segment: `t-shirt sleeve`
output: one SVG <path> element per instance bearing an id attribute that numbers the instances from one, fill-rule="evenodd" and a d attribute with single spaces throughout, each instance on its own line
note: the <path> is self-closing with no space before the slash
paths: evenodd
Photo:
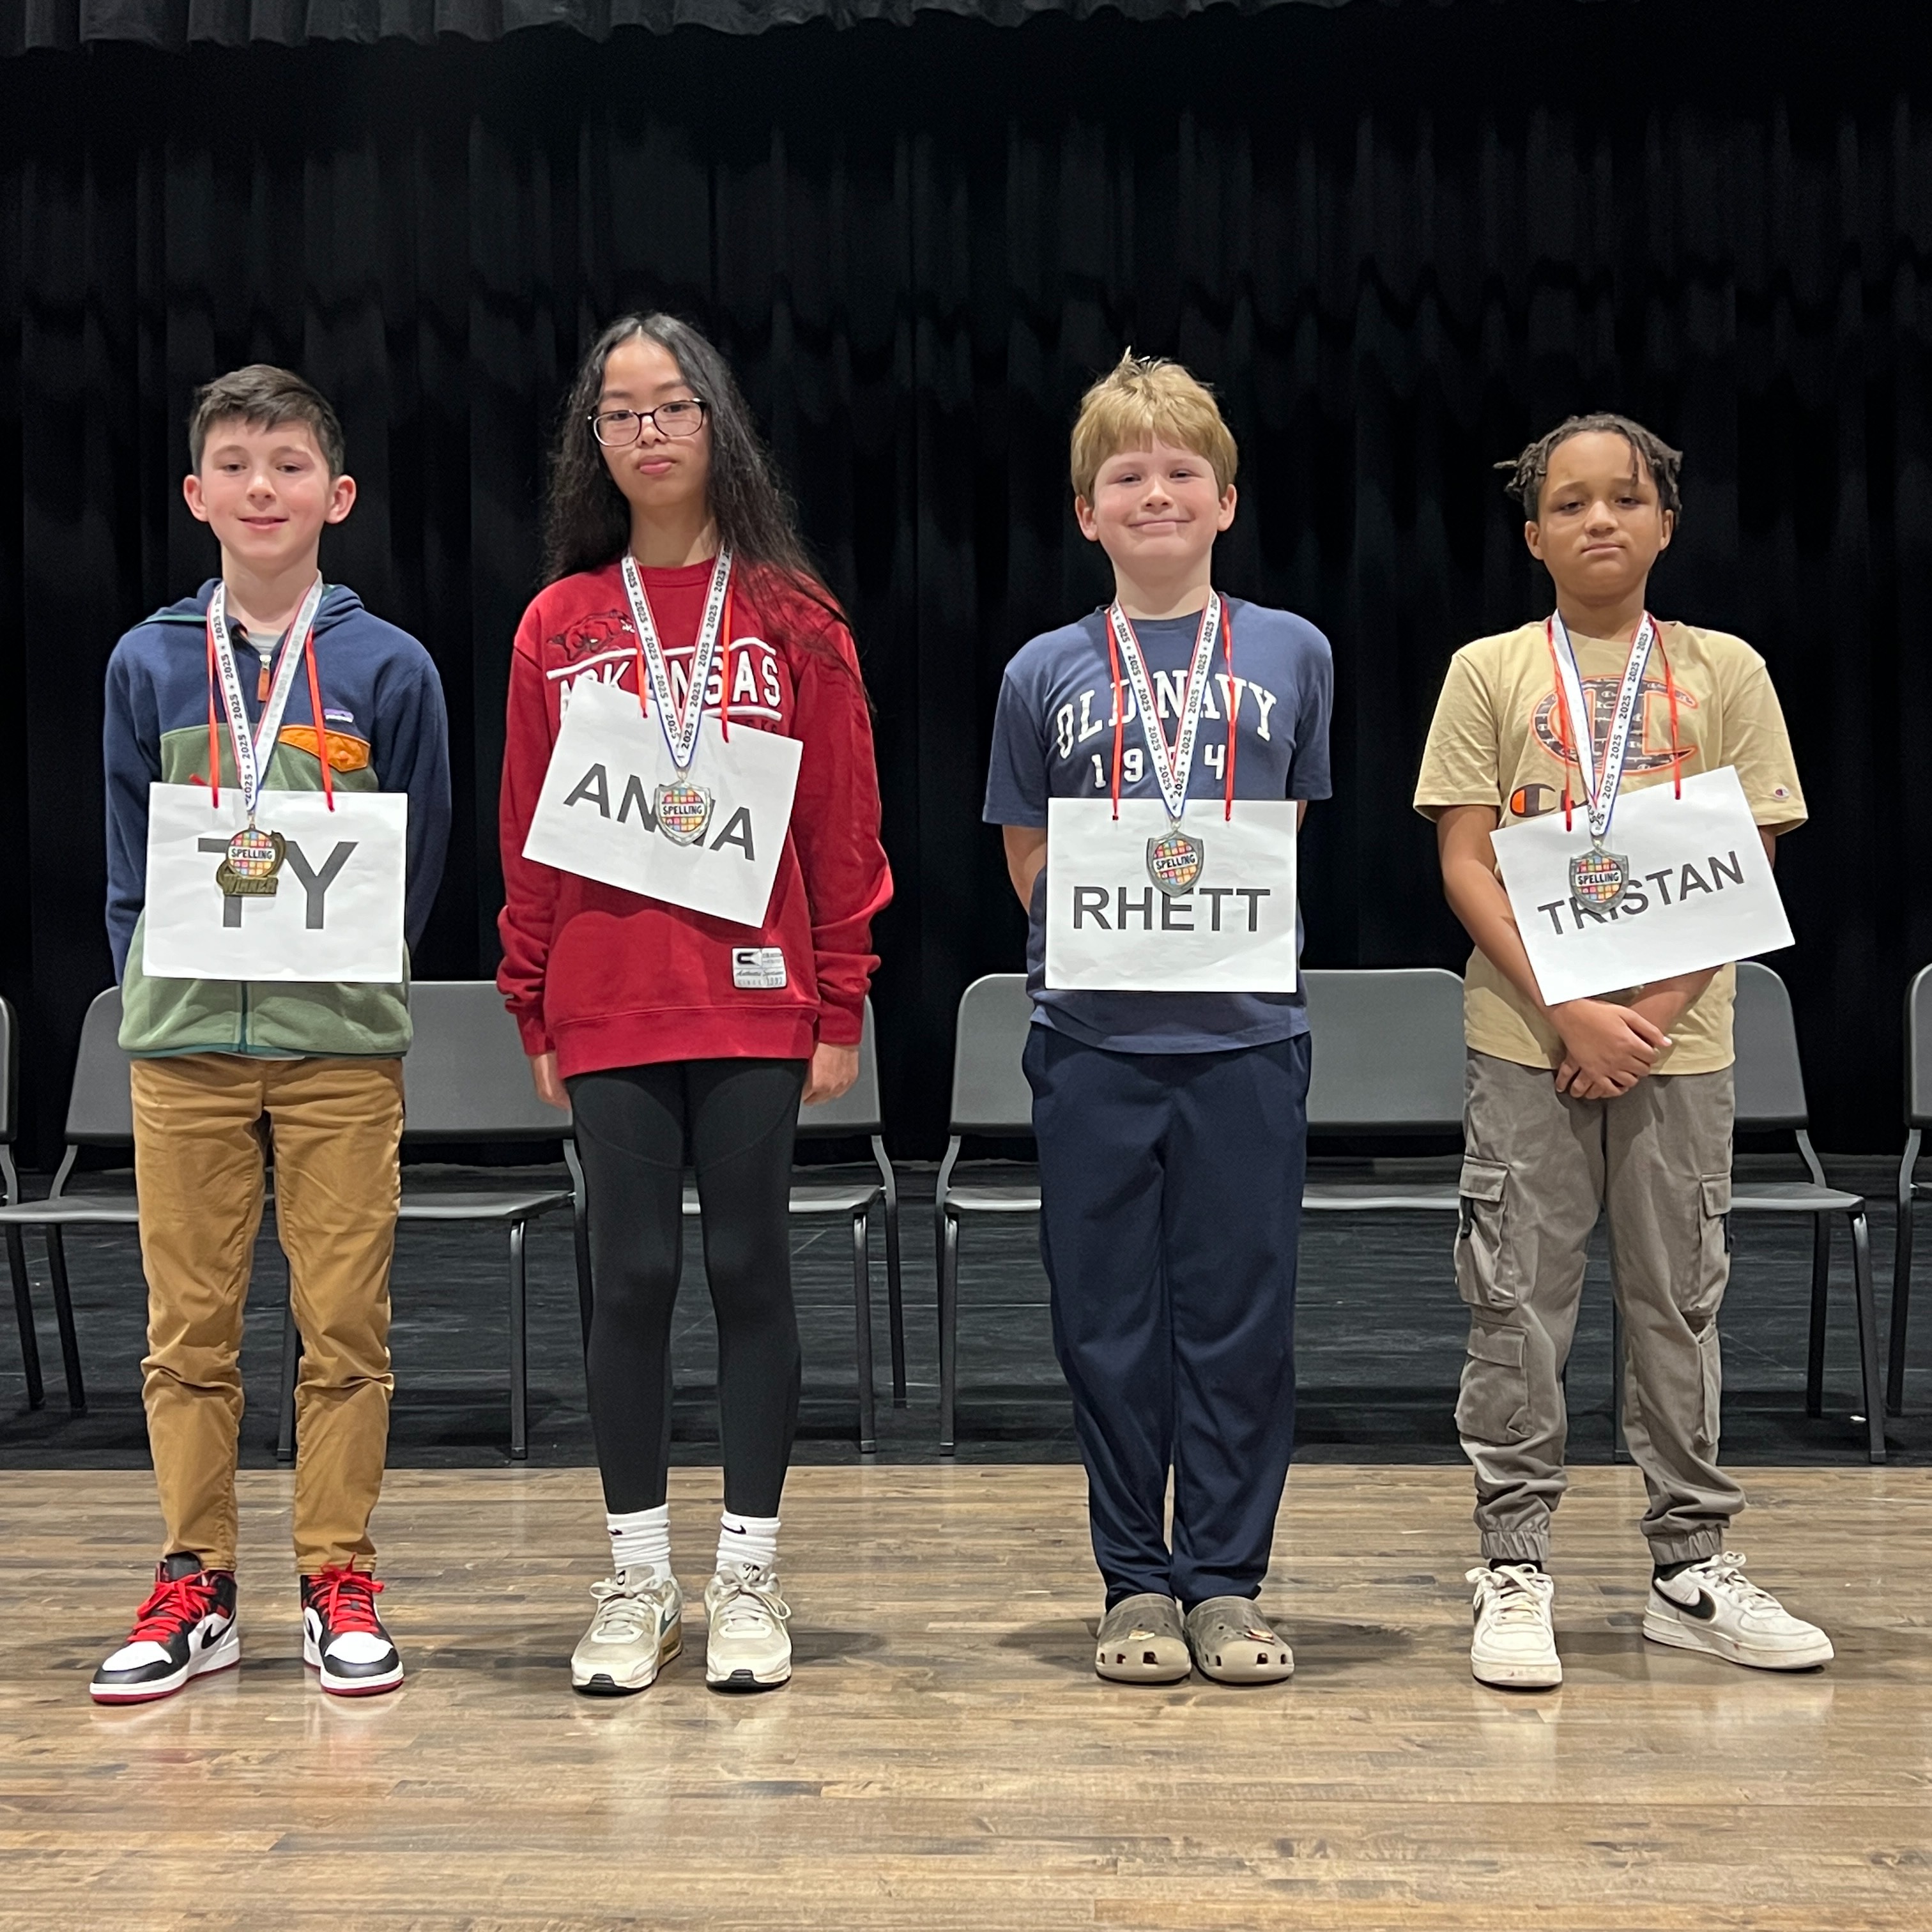
<path id="1" fill-rule="evenodd" d="M 1015 664 L 1010 664 L 1003 679 L 997 706 L 982 818 L 988 824 L 1041 828 L 1047 824 L 1048 774 L 1045 722 L 1030 679 Z"/>
<path id="2" fill-rule="evenodd" d="M 1501 771 L 1501 748 L 1494 703 L 1486 682 L 1466 650 L 1453 657 L 1426 738 L 1414 802 L 1415 810 L 1432 819 L 1443 811 L 1459 806 L 1487 806 L 1502 811 L 1504 794 Z"/>
<path id="3" fill-rule="evenodd" d="M 1723 741 L 1728 761 L 1736 767 L 1754 820 L 1760 826 L 1793 828 L 1805 822 L 1808 814 L 1800 786 L 1785 720 L 1766 665 L 1754 652 L 1750 663 L 1726 698 Z"/>
<path id="4" fill-rule="evenodd" d="M 1325 637 L 1313 632 L 1308 644 L 1301 672 L 1294 752 L 1288 776 L 1286 796 L 1292 800 L 1325 801 L 1332 796 L 1329 737 L 1333 705 L 1334 674 L 1332 651 Z"/>

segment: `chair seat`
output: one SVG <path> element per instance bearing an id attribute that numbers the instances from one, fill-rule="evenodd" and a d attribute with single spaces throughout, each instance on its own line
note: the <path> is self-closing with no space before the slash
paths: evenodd
<path id="1" fill-rule="evenodd" d="M 524 1220 L 572 1204 L 574 1196 L 568 1190 L 424 1190 L 413 1192 L 405 1190 L 399 1211 L 401 1220 L 442 1222 Z"/>
<path id="2" fill-rule="evenodd" d="M 802 1216 L 846 1214 L 855 1216 L 869 1212 L 883 1196 L 883 1188 L 877 1181 L 871 1184 L 800 1184 L 793 1185 L 790 1192 L 789 1213 Z M 698 1217 L 701 1212 L 699 1199 L 695 1187 L 686 1186 L 682 1196 L 682 1213 L 686 1218 Z"/>
<path id="3" fill-rule="evenodd" d="M 1766 1183 L 1733 1181 L 1731 1204 L 1733 1211 L 1811 1215 L 1828 1211 L 1853 1212 L 1864 1207 L 1864 1196 L 1808 1182 Z"/>
<path id="4" fill-rule="evenodd" d="M 1350 1213 L 1413 1210 L 1456 1212 L 1459 1205 L 1459 1192 L 1454 1185 L 1391 1182 L 1375 1183 L 1317 1182 L 1305 1185 L 1302 1201 L 1304 1211 Z"/>
<path id="5" fill-rule="evenodd" d="M 0 1207 L 0 1224 L 21 1226 L 69 1226 L 91 1224 L 132 1225 L 139 1222 L 138 1205 L 134 1197 L 88 1196 L 82 1195 L 21 1202 Z"/>
<path id="6" fill-rule="evenodd" d="M 1040 1211 L 1042 1196 L 1038 1185 L 1014 1183 L 961 1186 L 948 1190 L 946 1204 L 948 1214 L 1016 1214 Z"/>

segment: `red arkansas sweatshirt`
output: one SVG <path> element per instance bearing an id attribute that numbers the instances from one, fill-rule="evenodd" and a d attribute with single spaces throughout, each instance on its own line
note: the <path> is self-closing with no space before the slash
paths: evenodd
<path id="1" fill-rule="evenodd" d="M 619 565 L 615 562 L 550 584 L 530 604 L 515 634 L 499 818 L 506 903 L 499 920 L 504 956 L 497 980 L 530 1054 L 556 1050 L 561 1076 L 686 1058 L 809 1057 L 816 1042 L 857 1043 L 872 972 L 871 922 L 891 898 L 890 872 L 879 837 L 880 806 L 869 715 L 851 637 L 826 610 L 767 573 L 734 569 L 729 651 L 721 646 L 706 692 L 706 710 L 716 715 L 729 691 L 728 728 L 773 730 L 800 741 L 801 758 L 791 820 L 764 926 L 757 930 L 526 860 L 522 850 L 556 737 L 565 686 L 591 677 L 638 691 L 638 650 Z M 676 697 L 683 701 L 712 563 L 641 572 Z M 779 949 L 786 967 L 783 987 L 735 985 L 733 951 L 752 946 Z"/>

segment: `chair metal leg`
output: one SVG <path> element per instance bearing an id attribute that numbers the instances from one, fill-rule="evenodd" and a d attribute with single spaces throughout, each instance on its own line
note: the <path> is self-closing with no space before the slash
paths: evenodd
<path id="1" fill-rule="evenodd" d="M 1915 1187 L 1912 1178 L 1922 1142 L 1920 1130 L 1910 1131 L 1901 1161 L 1897 1190 L 1894 1249 L 1887 1357 L 1887 1410 L 1894 1415 L 1902 1413 L 1906 1372 L 1908 1320 L 1913 1250 Z"/>
<path id="2" fill-rule="evenodd" d="M 1814 1216 L 1814 1240 L 1806 1389 L 1806 1414 L 1814 1419 L 1822 1415 L 1830 1265 L 1831 1228 L 1828 1214 Z"/>
<path id="3" fill-rule="evenodd" d="M 902 1287 L 898 1202 L 896 1186 L 885 1195 L 884 1220 L 893 1406 L 902 1409 L 908 1406 L 906 1343 Z"/>
<path id="4" fill-rule="evenodd" d="M 1620 1308 L 1612 1294 L 1611 1346 L 1612 1354 L 1612 1373 L 1611 1460 L 1613 1464 L 1628 1460 L 1622 1425 L 1627 1383 L 1624 1324 Z"/>
<path id="5" fill-rule="evenodd" d="M 528 1454 L 525 1244 L 526 1223 L 518 1220 L 509 1230 L 509 1284 L 511 1454 L 512 1460 L 526 1460 Z"/>
<path id="6" fill-rule="evenodd" d="M 30 1408 L 38 1410 L 44 1406 L 45 1395 L 23 1234 L 20 1228 L 9 1224 L 5 1232 L 7 1252 L 20 1338 L 23 1370 Z"/>
<path id="7" fill-rule="evenodd" d="M 70 1408 L 74 1413 L 85 1413 L 87 1406 L 81 1370 L 77 1338 L 71 1304 L 63 1235 L 59 1228 L 50 1226 L 46 1232 L 56 1315 Z"/>
<path id="8" fill-rule="evenodd" d="M 877 1439 L 869 1262 L 869 1213 L 854 1215 L 852 1224 L 854 1244 L 854 1285 L 859 1418 L 859 1448 L 862 1455 L 877 1454 Z"/>
<path id="9" fill-rule="evenodd" d="M 278 1462 L 292 1462 L 296 1450 L 296 1394 L 300 1360 L 303 1353 L 302 1340 L 292 1309 L 292 1284 L 291 1277 L 288 1298 L 285 1300 L 282 1336 L 279 1417 L 276 1450 Z"/>
<path id="10" fill-rule="evenodd" d="M 938 1272 L 938 1338 L 940 1361 L 940 1450 L 944 1455 L 955 1453 L 957 1333 L 957 1286 L 959 1231 L 957 1219 L 948 1215 L 943 1216 Z"/>
<path id="11" fill-rule="evenodd" d="M 1880 1465 L 1886 1460 L 1882 1381 L 1880 1366 L 1876 1307 L 1867 1216 L 1862 1208 L 1850 1214 L 1864 1415 L 1870 1461 Z"/>

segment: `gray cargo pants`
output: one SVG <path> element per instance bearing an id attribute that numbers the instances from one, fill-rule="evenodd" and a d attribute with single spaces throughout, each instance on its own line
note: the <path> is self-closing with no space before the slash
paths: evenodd
<path id="1" fill-rule="evenodd" d="M 1456 1419 L 1462 1446 L 1476 1472 L 1476 1522 L 1485 1558 L 1546 1558 L 1551 1516 L 1564 1490 L 1567 1420 L 1562 1375 L 1574 1336 L 1590 1235 L 1600 1210 L 1607 1210 L 1615 1295 L 1624 1323 L 1626 1364 L 1623 1430 L 1649 1492 L 1642 1530 L 1658 1564 L 1697 1559 L 1723 1550 L 1729 1521 L 1744 1505 L 1741 1488 L 1716 1466 L 1721 1374 L 1717 1314 L 1729 1274 L 1732 1072 L 1650 1076 L 1617 1100 L 1580 1101 L 1556 1094 L 1552 1072 L 1471 1052 L 1455 1275 L 1472 1321 Z"/>

